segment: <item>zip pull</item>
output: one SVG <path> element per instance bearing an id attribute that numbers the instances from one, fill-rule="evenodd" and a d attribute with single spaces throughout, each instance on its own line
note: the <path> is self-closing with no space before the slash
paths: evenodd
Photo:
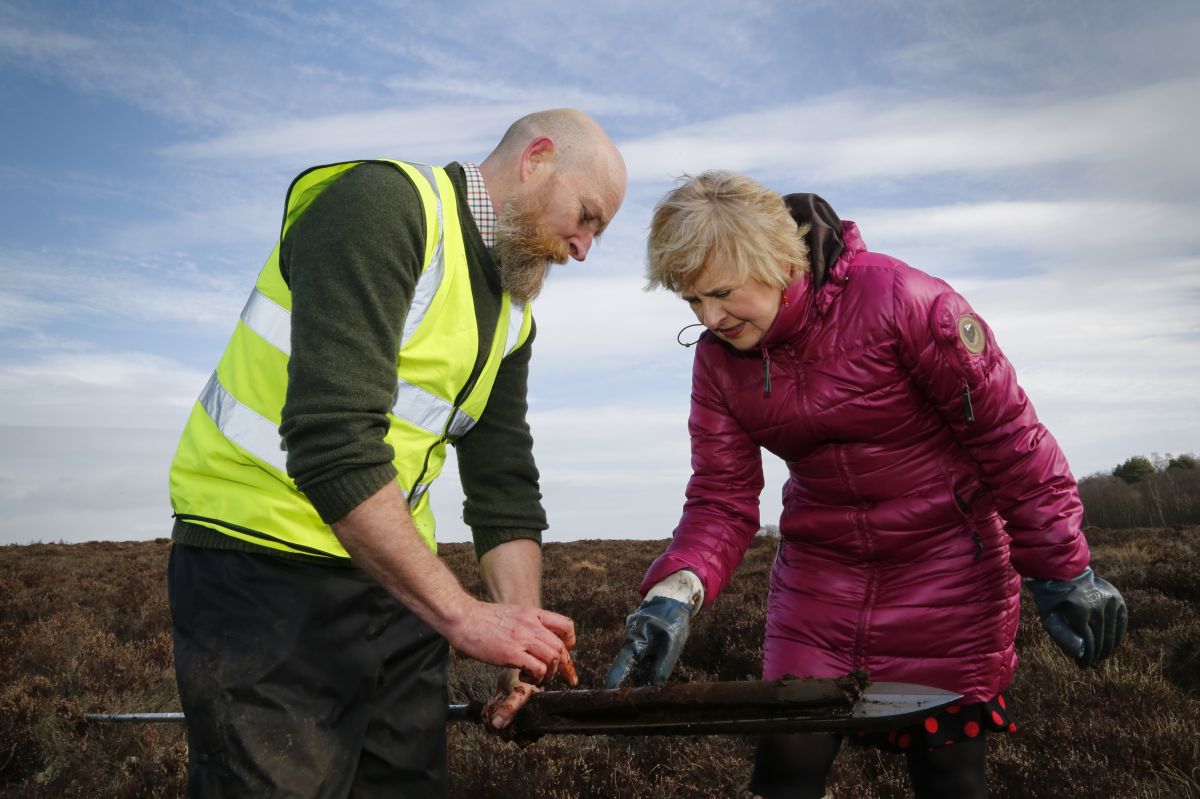
<path id="1" fill-rule="evenodd" d="M 966 421 L 969 424 L 973 423 L 975 419 L 973 408 L 970 397 L 969 387 L 965 384 L 963 385 L 962 397 Z"/>
<path id="2" fill-rule="evenodd" d="M 770 359 L 770 357 L 766 347 L 761 348 L 763 368 L 763 396 L 768 398 L 771 394 Z"/>

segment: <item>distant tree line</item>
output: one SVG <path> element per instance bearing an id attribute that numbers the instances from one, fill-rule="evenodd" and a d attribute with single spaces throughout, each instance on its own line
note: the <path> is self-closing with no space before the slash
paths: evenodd
<path id="1" fill-rule="evenodd" d="M 1161 456 L 1154 452 L 1150 457 L 1132 456 L 1109 473 L 1097 472 L 1078 481 L 1085 514 L 1085 524 L 1106 528 L 1153 527 L 1200 524 L 1200 459 L 1193 453 Z M 779 537 L 778 525 L 768 524 L 759 529 L 758 535 L 764 537 Z"/>
<path id="2" fill-rule="evenodd" d="M 1195 454 L 1189 453 L 1175 456 L 1153 454 L 1149 457 L 1137 456 L 1129 458 L 1109 473 L 1096 473 L 1078 481 L 1085 514 L 1085 523 L 1104 528 L 1163 527 L 1178 525 L 1200 524 L 1200 464 Z"/>

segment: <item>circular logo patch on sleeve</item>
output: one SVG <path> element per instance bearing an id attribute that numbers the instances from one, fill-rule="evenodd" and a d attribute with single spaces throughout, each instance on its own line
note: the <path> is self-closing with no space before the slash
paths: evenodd
<path id="1" fill-rule="evenodd" d="M 957 329 L 960 340 L 969 352 L 977 354 L 981 353 L 985 347 L 986 339 L 983 329 L 977 319 L 970 315 L 964 315 L 957 320 Z"/>

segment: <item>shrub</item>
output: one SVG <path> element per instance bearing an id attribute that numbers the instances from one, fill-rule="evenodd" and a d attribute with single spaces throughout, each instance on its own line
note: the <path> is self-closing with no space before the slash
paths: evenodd
<path id="1" fill-rule="evenodd" d="M 185 795 L 186 746 L 182 727 L 170 725 L 91 726 L 81 719 L 83 711 L 178 711 L 170 658 L 169 618 L 165 598 L 167 543 L 40 545 L 0 548 L 0 797 L 176 797 Z M 1096 570 L 1124 592 L 1130 604 L 1130 632 L 1117 657 L 1097 669 L 1078 670 L 1051 645 L 1027 602 L 1017 636 L 1022 663 L 1011 692 L 1020 732 L 993 738 L 988 772 L 991 796 L 1004 799 L 1074 796 L 1200 798 L 1200 684 L 1200 601 L 1194 576 L 1200 573 L 1200 527 L 1088 529 Z M 448 736 L 451 796 L 504 799 L 650 796 L 685 799 L 732 796 L 748 777 L 754 741 L 742 736 L 650 737 L 550 736 L 522 750 L 467 724 L 452 724 Z M 599 688 L 621 641 L 624 618 L 638 604 L 637 584 L 666 542 L 605 540 L 546 545 L 544 604 L 576 619 L 579 642 L 575 654 L 583 687 Z M 758 536 L 726 591 L 697 618 L 677 676 L 689 680 L 745 680 L 759 675 L 767 581 L 777 541 Z M 902 758 L 846 746 L 835 763 L 830 786 L 836 796 L 907 797 L 910 792 Z M 452 654 L 449 677 L 452 702 L 487 698 L 494 688 L 496 670 Z M 484 595 L 470 544 L 442 546 L 441 557 L 471 590 Z"/>

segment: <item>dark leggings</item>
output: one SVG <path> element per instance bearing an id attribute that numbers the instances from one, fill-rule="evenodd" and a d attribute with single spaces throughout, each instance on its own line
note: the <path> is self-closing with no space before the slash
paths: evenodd
<path id="1" fill-rule="evenodd" d="M 750 790 L 766 799 L 819 799 L 825 795 L 827 776 L 841 743 L 841 736 L 833 734 L 762 735 L 757 746 Z M 986 739 L 982 736 L 974 740 L 957 743 L 930 751 L 906 754 L 908 770 L 916 799 L 986 799 Z"/>

